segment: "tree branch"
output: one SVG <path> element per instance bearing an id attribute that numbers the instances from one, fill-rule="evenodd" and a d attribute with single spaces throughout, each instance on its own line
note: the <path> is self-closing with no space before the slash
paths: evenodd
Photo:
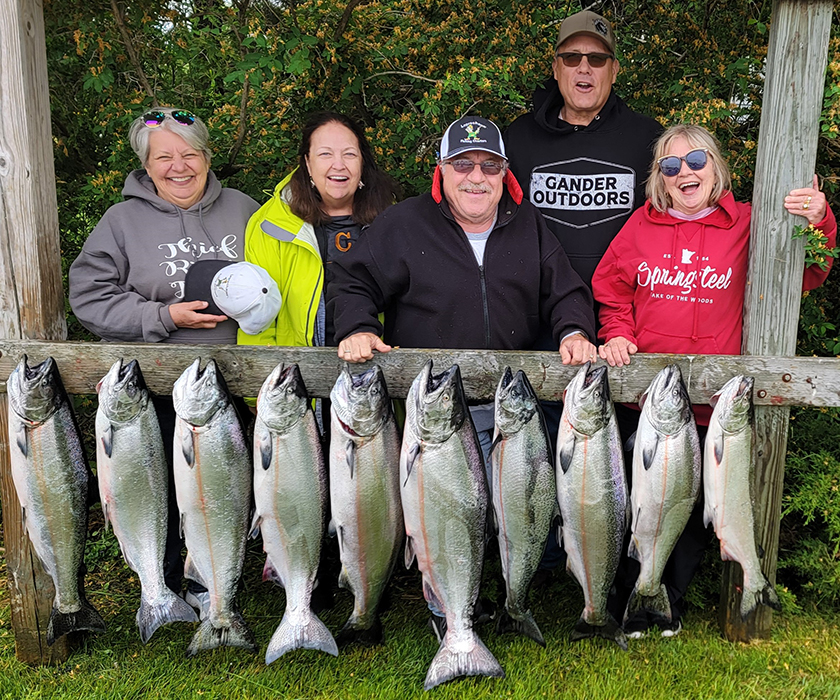
<path id="1" fill-rule="evenodd" d="M 337 26 L 333 38 L 335 42 L 342 37 L 351 17 L 353 11 L 357 6 L 363 2 L 367 2 L 369 0 L 350 0 L 347 5 Z"/>
<path id="2" fill-rule="evenodd" d="M 396 70 L 394 71 L 386 71 L 373 74 L 364 79 L 364 83 L 374 78 L 386 75 L 403 75 L 417 79 L 426 81 L 437 85 L 440 81 L 436 79 L 429 78 L 425 76 L 415 74 L 405 71 Z"/>
<path id="3" fill-rule="evenodd" d="M 111 0 L 111 4 L 113 15 L 127 52 L 131 63 L 137 74 L 141 84 L 149 97 L 152 99 L 152 106 L 157 107 L 159 104 L 155 93 L 150 84 L 139 59 L 135 51 L 123 17 L 116 0 Z"/>

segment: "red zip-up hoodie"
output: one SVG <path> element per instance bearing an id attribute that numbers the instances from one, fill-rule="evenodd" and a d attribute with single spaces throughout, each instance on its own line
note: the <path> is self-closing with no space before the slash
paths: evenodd
<path id="1" fill-rule="evenodd" d="M 748 262 L 751 204 L 735 202 L 732 192 L 727 192 L 712 213 L 702 219 L 688 222 L 658 211 L 648 201 L 634 213 L 612 242 L 597 268 L 592 279 L 593 294 L 599 304 L 600 338 L 604 343 L 620 335 L 636 344 L 639 352 L 694 354 L 741 354 L 743 311 Z M 805 269 L 802 289 L 812 289 L 822 284 L 830 271 L 830 267 L 824 271 L 815 265 Z M 836 246 L 836 220 L 829 208 L 824 220 L 817 225 L 829 238 L 828 247 Z"/>

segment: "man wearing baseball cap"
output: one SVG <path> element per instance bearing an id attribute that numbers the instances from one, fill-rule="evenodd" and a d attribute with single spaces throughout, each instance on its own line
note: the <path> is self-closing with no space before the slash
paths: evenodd
<path id="1" fill-rule="evenodd" d="M 581 364 L 595 357 L 593 312 L 590 292 L 572 268 L 558 240 L 551 234 L 536 208 L 523 199 L 520 187 L 508 169 L 508 157 L 499 127 L 485 118 L 466 116 L 450 124 L 443 137 L 431 192 L 393 205 L 375 220 L 357 246 L 336 263 L 335 284 L 327 302 L 333 313 L 339 356 L 346 361 L 363 362 L 372 358 L 374 352 L 388 352 L 392 347 L 524 349 L 533 347 L 542 318 L 548 325 L 565 364 Z M 384 328 L 376 316 L 384 311 Z"/>

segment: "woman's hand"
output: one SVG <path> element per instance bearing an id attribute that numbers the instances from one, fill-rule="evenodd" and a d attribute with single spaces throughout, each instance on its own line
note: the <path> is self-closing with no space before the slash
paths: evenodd
<path id="1" fill-rule="evenodd" d="M 606 344 L 600 346 L 599 351 L 600 356 L 612 367 L 619 367 L 630 363 L 630 356 L 636 353 L 638 349 L 636 345 L 622 336 L 618 336 L 609 340 Z"/>
<path id="2" fill-rule="evenodd" d="M 814 175 L 812 188 L 806 188 L 794 189 L 785 197 L 784 206 L 788 212 L 806 218 L 810 224 L 815 225 L 825 218 L 827 207 L 825 195 L 819 190 L 818 176 Z"/>
<path id="3" fill-rule="evenodd" d="M 349 336 L 340 342 L 338 348 L 338 356 L 345 361 L 355 363 L 360 363 L 372 359 L 374 351 L 385 353 L 390 351 L 392 347 L 384 343 L 376 334 L 369 332 L 361 332 Z"/>
<path id="4" fill-rule="evenodd" d="M 189 302 L 182 302 L 169 305 L 168 309 L 173 322 L 178 328 L 210 329 L 215 328 L 217 324 L 227 320 L 228 316 L 197 313 L 197 310 L 206 308 L 209 304 L 205 301 L 193 301 Z"/>

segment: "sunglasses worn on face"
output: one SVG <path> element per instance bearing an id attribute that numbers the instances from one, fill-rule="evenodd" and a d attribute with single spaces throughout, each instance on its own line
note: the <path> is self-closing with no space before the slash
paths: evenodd
<path id="1" fill-rule="evenodd" d="M 684 156 L 669 155 L 658 159 L 657 163 L 662 174 L 668 177 L 676 176 L 680 172 L 683 160 L 692 171 L 698 171 L 703 169 L 707 165 L 708 159 L 707 155 L 708 149 L 702 148 L 690 151 Z"/>
<path id="2" fill-rule="evenodd" d="M 187 111 L 181 110 L 177 110 L 167 114 L 161 111 L 150 111 L 144 114 L 142 118 L 145 125 L 149 128 L 156 128 L 160 126 L 168 116 L 179 123 L 185 125 L 193 125 L 196 119 L 195 115 Z"/>
<path id="3" fill-rule="evenodd" d="M 590 66 L 594 68 L 599 68 L 604 66 L 608 59 L 614 58 L 611 54 L 597 52 L 593 53 L 563 52 L 555 55 L 560 58 L 566 67 L 576 67 L 580 64 L 583 57 L 586 57 Z"/>
<path id="4" fill-rule="evenodd" d="M 500 174 L 504 166 L 503 164 L 497 161 L 486 161 L 479 163 L 466 159 L 447 161 L 457 173 L 463 174 L 472 173 L 476 165 L 480 166 L 481 170 L 485 175 L 494 176 Z"/>

